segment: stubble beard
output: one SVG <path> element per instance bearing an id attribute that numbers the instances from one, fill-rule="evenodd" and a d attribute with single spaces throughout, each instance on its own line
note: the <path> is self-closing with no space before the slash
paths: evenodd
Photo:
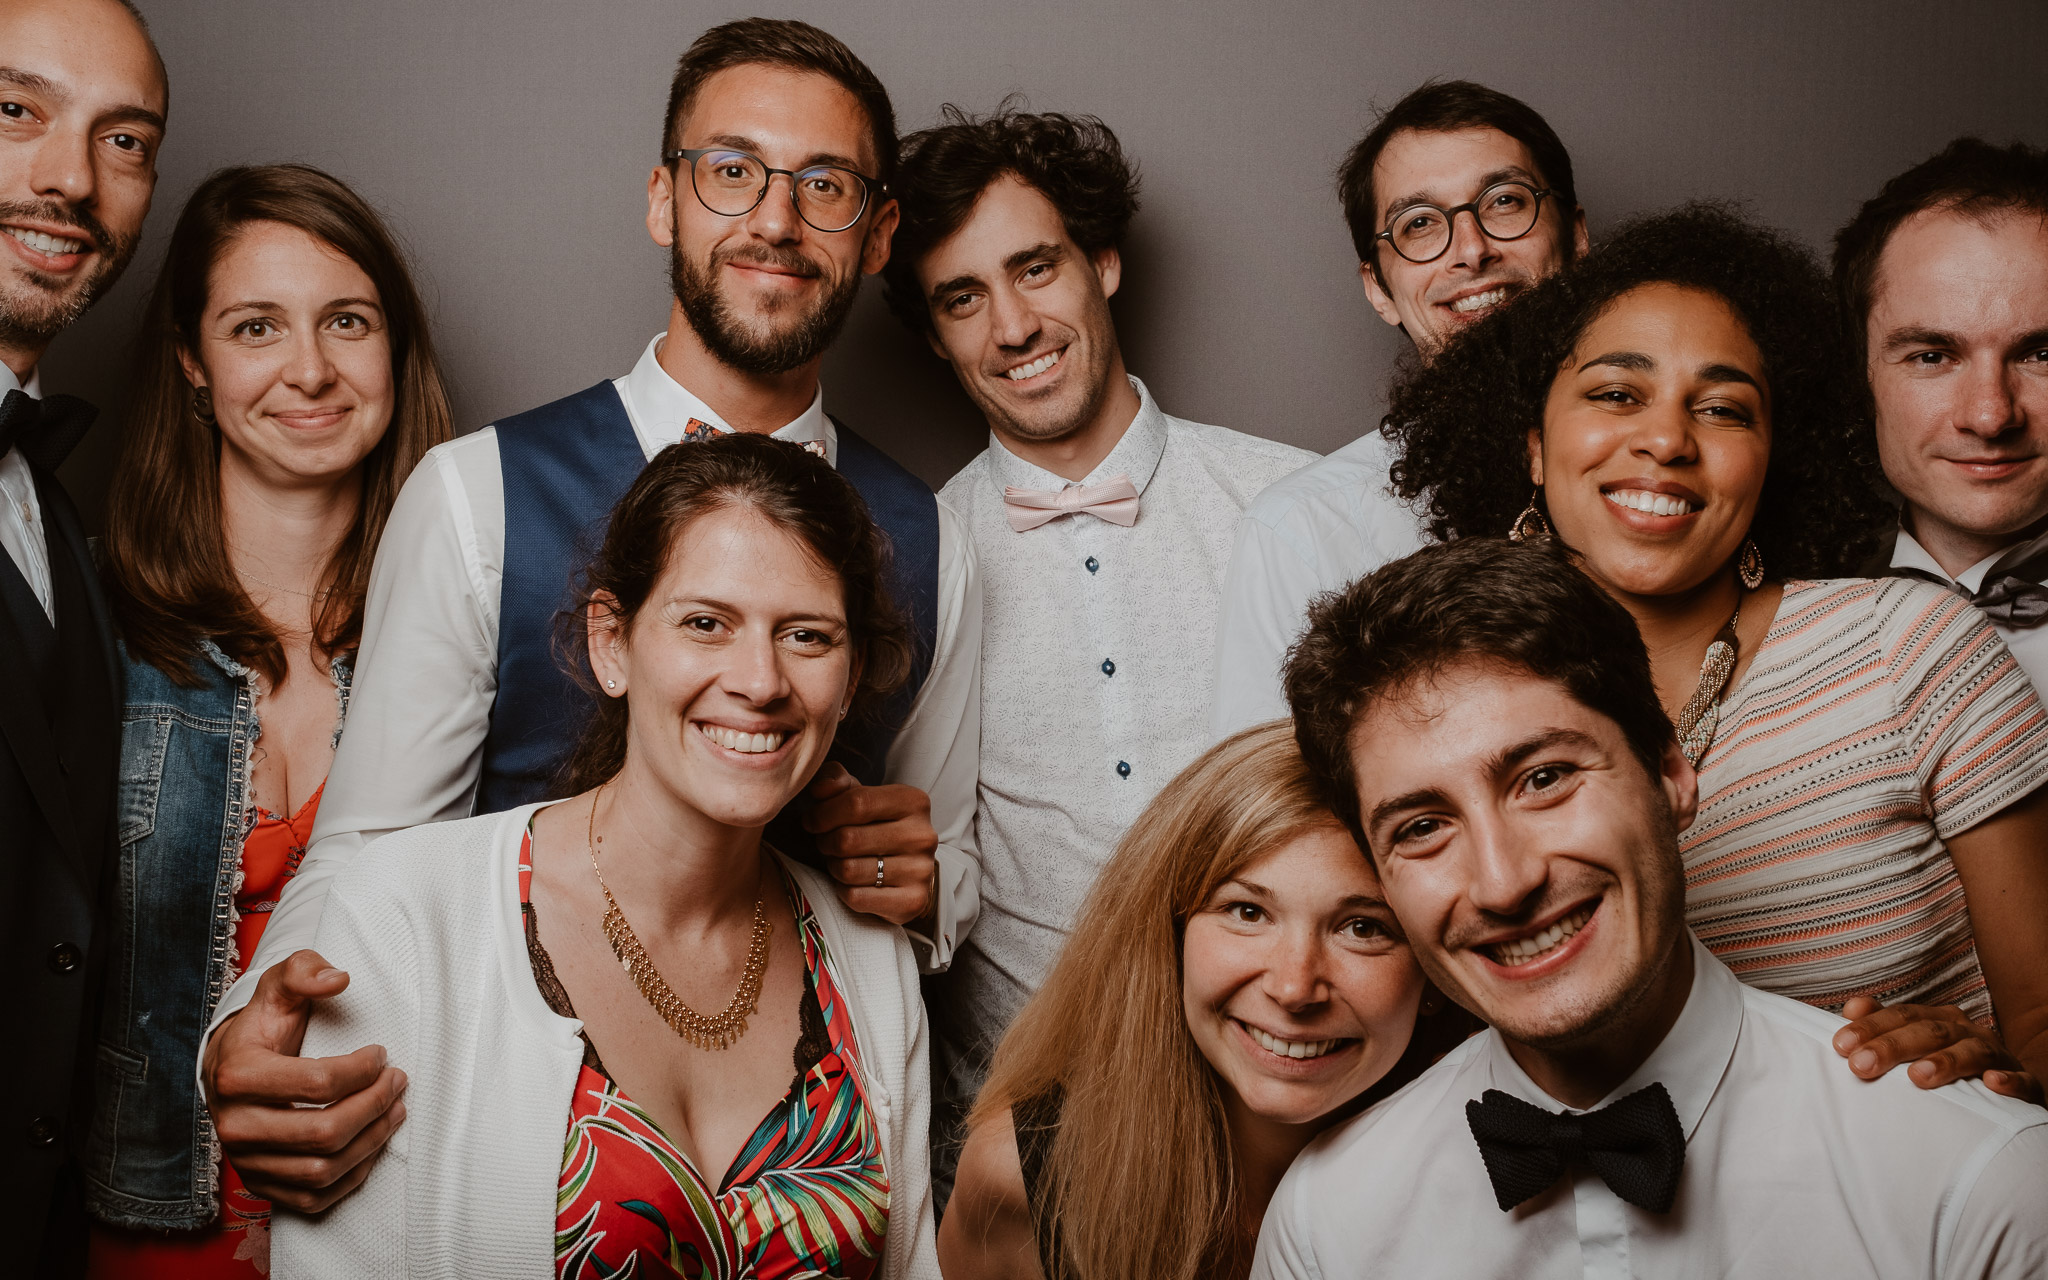
<path id="1" fill-rule="evenodd" d="M 12 272 L 0 272 L 0 345 L 41 349 L 77 320 L 117 282 L 139 243 L 139 233 L 124 238 L 116 237 L 87 210 L 52 202 L 12 202 L 0 204 L 0 220 L 29 219 L 69 225 L 81 231 L 97 250 L 98 264 L 86 275 L 67 285 L 61 278 L 17 264 Z"/>
<path id="2" fill-rule="evenodd" d="M 675 235 L 670 246 L 671 290 L 693 332 L 716 359 L 740 372 L 757 376 L 773 376 L 790 372 L 820 357 L 838 335 L 856 302 L 862 278 L 858 271 L 823 291 L 809 307 L 763 329 L 743 321 L 717 284 L 719 269 L 728 261 L 753 259 L 816 268 L 792 253 L 780 256 L 772 251 L 751 253 L 714 253 L 703 269 L 683 255 L 681 235 Z"/>

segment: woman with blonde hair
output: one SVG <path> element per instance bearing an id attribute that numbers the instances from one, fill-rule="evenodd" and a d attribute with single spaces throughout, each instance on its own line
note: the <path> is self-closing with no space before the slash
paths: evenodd
<path id="1" fill-rule="evenodd" d="M 1100 878 L 1054 971 L 1003 1040 L 976 1106 L 939 1246 L 946 1274 L 1080 1280 L 1246 1276 L 1264 1209 L 1289 1163 L 1319 1132 L 1400 1087 L 1473 1026 L 1427 984 L 1384 901 L 1371 865 L 1318 795 L 1284 722 L 1246 730 L 1212 748 L 1163 790 L 1130 830 Z"/>

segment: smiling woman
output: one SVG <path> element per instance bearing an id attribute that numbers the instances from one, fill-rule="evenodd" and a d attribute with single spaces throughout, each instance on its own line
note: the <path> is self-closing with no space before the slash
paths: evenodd
<path id="1" fill-rule="evenodd" d="M 1286 723 L 1247 730 L 1213 747 L 1163 790 L 1126 835 L 1077 920 L 1058 965 L 1003 1040 L 976 1106 L 939 1246 L 947 1274 L 1026 1280 L 1108 1280 L 1128 1276 L 1242 1278 L 1268 1201 L 1290 1161 L 1319 1133 L 1409 1081 L 1472 1026 L 1428 986 L 1382 896 L 1371 866 L 1318 795 Z"/>
<path id="2" fill-rule="evenodd" d="M 92 1244 L 95 1274 L 258 1274 L 267 1257 L 267 1204 L 212 1149 L 212 1123 L 187 1073 L 157 1067 L 194 1058 L 214 1000 L 250 956 L 309 836 L 346 702 L 375 548 L 399 486 L 429 448 L 450 436 L 450 416 L 421 306 L 403 260 L 375 211 L 334 177 L 300 165 L 226 169 L 196 190 L 176 225 L 139 343 L 140 369 L 108 510 L 103 566 L 127 661 L 120 783 L 121 889 L 102 1042 L 99 1109 L 91 1146 L 92 1208 L 106 1224 Z"/>
<path id="3" fill-rule="evenodd" d="M 1838 1047 L 1866 1077 L 1919 1057 L 1910 1074 L 1923 1087 L 1982 1072 L 2022 1093 L 2002 1072 L 2048 1069 L 2048 915 L 2048 871 L 2036 854 L 2048 835 L 2048 716 L 1998 636 L 1963 600 L 1926 582 L 1844 579 L 1894 518 L 1878 495 L 1874 447 L 1819 268 L 1803 249 L 1718 207 L 1699 204 L 1625 225 L 1582 263 L 1486 320 L 1396 387 L 1391 407 L 1399 492 L 1425 505 L 1437 537 L 1554 538 L 1635 620 L 1648 649 L 1658 694 L 1700 779 L 1700 811 L 1682 838 L 1690 926 L 1746 982 L 1854 1017 Z"/>

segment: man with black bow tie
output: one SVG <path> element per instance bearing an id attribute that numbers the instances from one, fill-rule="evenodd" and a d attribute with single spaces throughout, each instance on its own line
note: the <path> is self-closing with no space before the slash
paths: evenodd
<path id="1" fill-rule="evenodd" d="M 1317 606 L 1285 678 L 1303 752 L 1373 861 L 1417 960 L 1439 988 L 1491 1025 L 1385 1103 L 1327 1133 L 1300 1156 L 1270 1203 L 1253 1276 L 1741 1277 L 1746 1276 L 2019 1277 L 2048 1273 L 2048 1111 L 1996 1095 L 1975 1081 L 1922 1091 L 1901 1073 L 1860 1081 L 1831 1045 L 1840 1017 L 1745 986 L 1687 932 L 1677 835 L 1694 816 L 1698 779 L 1674 740 L 1631 617 L 1553 548 L 1464 539 L 1399 560 Z"/>
<path id="2" fill-rule="evenodd" d="M 1865 571 L 1928 578 L 1972 600 L 1995 626 L 2038 689 L 2048 691 L 2048 483 L 2048 150 L 1964 138 L 1888 182 L 1837 235 L 1834 272 L 1838 298 L 1854 344 L 1863 352 L 1877 440 L 1886 478 L 1904 499 L 1893 549 Z"/>
<path id="3" fill-rule="evenodd" d="M 151 198 L 168 96 L 162 63 L 137 14 L 120 0 L 0 0 L 0 473 L 0 884 L 0 981 L 11 1044 L 0 1063 L 0 1215 L 16 1274 L 67 1275 L 82 1271 L 85 1241 L 76 1152 L 89 1110 L 100 967 L 99 906 L 110 886 L 120 690 L 113 638 L 82 528 L 54 471 L 92 422 L 93 408 L 68 396 L 42 396 L 36 365 L 54 338 L 111 286 L 133 253 Z"/>

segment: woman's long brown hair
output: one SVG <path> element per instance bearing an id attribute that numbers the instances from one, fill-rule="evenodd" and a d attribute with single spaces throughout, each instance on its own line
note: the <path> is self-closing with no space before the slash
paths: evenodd
<path id="1" fill-rule="evenodd" d="M 1079 1280 L 1181 1280 L 1244 1272 L 1251 1241 L 1243 1235 L 1221 1085 L 1187 1027 L 1182 994 L 1181 942 L 1187 921 L 1221 883 L 1297 836 L 1319 829 L 1343 830 L 1321 797 L 1284 722 L 1245 730 L 1210 749 L 1169 784 L 1138 818 L 1104 868 L 1053 971 L 1004 1037 L 969 1120 L 970 1129 L 1020 1102 L 1060 1093 L 1062 1104 L 1042 1189 L 1068 1273 Z M 1406 1054 L 1372 1094 L 1376 1097 L 1428 1065 L 1435 1040 L 1420 1027 Z"/>
<path id="2" fill-rule="evenodd" d="M 316 650 L 329 656 L 354 649 L 360 642 L 370 569 L 381 534 L 403 481 L 428 450 L 451 436 L 452 414 L 428 332 L 426 312 L 396 243 L 376 211 L 341 181 L 311 166 L 288 164 L 221 169 L 200 185 L 179 216 L 137 340 L 135 388 L 109 494 L 103 552 L 109 595 L 130 653 L 181 683 L 197 685 L 197 644 L 210 637 L 226 656 L 261 673 L 274 689 L 287 675 L 282 639 L 240 585 L 226 547 L 220 494 L 218 430 L 196 417 L 194 391 L 180 368 L 179 351 L 196 352 L 212 268 L 240 232 L 254 222 L 275 222 L 301 229 L 351 259 L 374 282 L 389 328 L 395 383 L 393 420 L 362 466 L 362 493 L 356 519 L 331 556 L 322 580 L 328 591 L 313 623 Z"/>

